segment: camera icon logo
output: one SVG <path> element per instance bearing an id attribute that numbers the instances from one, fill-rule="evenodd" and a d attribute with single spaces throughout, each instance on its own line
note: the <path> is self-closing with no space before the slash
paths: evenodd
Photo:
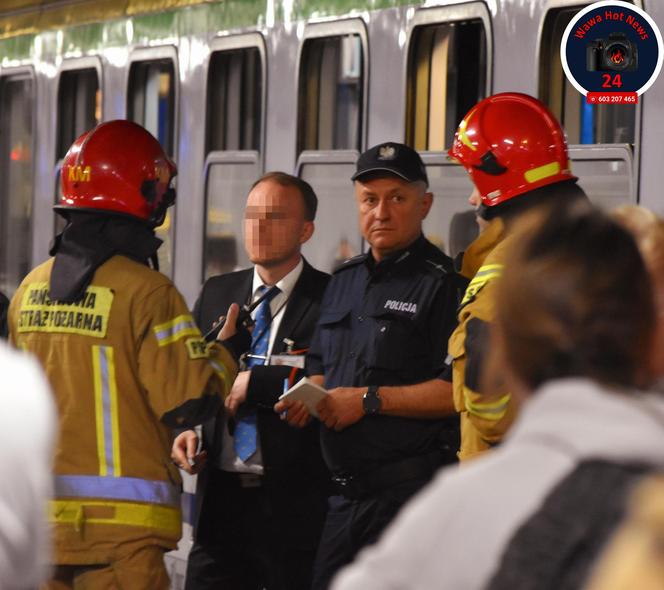
<path id="1" fill-rule="evenodd" d="M 621 0 L 596 0 L 578 11 L 571 19 L 563 32 L 560 48 L 560 57 L 562 68 L 569 83 L 585 97 L 589 104 L 603 102 L 614 104 L 638 104 L 638 99 L 655 81 L 664 63 L 664 40 L 657 24 L 647 12 L 632 3 Z M 601 102 L 596 94 L 611 95 L 602 97 Z"/>
<path id="2" fill-rule="evenodd" d="M 586 50 L 586 71 L 602 71 L 625 72 L 637 71 L 638 65 L 638 50 L 635 44 L 627 38 L 626 34 L 619 32 L 609 33 L 608 39 L 596 39 L 588 43 Z"/>

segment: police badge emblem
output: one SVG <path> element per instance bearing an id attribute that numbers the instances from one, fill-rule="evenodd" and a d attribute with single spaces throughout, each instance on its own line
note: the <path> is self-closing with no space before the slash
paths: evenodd
<path id="1" fill-rule="evenodd" d="M 396 151 L 394 147 L 390 145 L 385 145 L 380 147 L 378 153 L 378 159 L 383 160 L 390 160 L 394 159 L 396 155 Z"/>

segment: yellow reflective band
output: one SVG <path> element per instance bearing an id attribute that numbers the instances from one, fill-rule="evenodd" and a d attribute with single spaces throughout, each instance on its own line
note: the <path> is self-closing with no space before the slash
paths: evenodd
<path id="1" fill-rule="evenodd" d="M 181 534 L 181 513 L 179 507 L 169 507 L 160 505 L 125 502 L 77 500 L 52 500 L 49 504 L 49 522 L 56 524 L 71 524 L 78 530 L 86 524 L 120 525 L 131 526 L 160 530 L 178 539 Z"/>
<path id="2" fill-rule="evenodd" d="M 472 142 L 467 135 L 466 130 L 468 124 L 474 112 L 474 110 L 469 113 L 467 117 L 461 121 L 457 132 L 458 136 L 462 143 L 468 147 L 473 151 L 477 151 L 477 148 Z"/>
<path id="3" fill-rule="evenodd" d="M 484 286 L 489 281 L 499 277 L 502 273 L 503 265 L 499 264 L 493 264 L 489 265 L 486 265 L 480 268 L 473 279 L 472 279 L 467 288 L 461 303 L 462 306 L 471 301 L 475 296 Z"/>
<path id="4" fill-rule="evenodd" d="M 528 171 L 524 173 L 525 180 L 529 183 L 534 183 L 546 178 L 550 177 L 560 172 L 560 165 L 556 162 L 552 162 Z"/>
<path id="5" fill-rule="evenodd" d="M 156 326 L 153 329 L 158 341 L 159 346 L 165 346 L 175 342 L 182 338 L 189 336 L 201 337 L 201 334 L 193 319 L 190 315 L 180 315 L 172 320 Z"/>
<path id="6" fill-rule="evenodd" d="M 96 431 L 97 449 L 99 465 L 99 475 L 103 476 L 107 475 L 105 456 L 103 406 L 102 381 L 100 365 L 100 352 L 98 346 L 93 346 L 92 352 L 93 360 L 93 368 L 95 400 L 95 413 Z"/>
<path id="7" fill-rule="evenodd" d="M 118 401 L 117 388 L 115 375 L 114 352 L 112 347 L 96 345 L 92 346 L 95 399 L 95 415 L 97 448 L 99 463 L 99 475 L 103 476 L 110 475 L 116 477 L 121 475 L 119 432 Z"/>
<path id="8" fill-rule="evenodd" d="M 502 271 L 504 265 L 500 264 L 490 264 L 481 266 L 475 275 L 475 277 L 482 276 L 491 272 L 498 271 Z"/>
<path id="9" fill-rule="evenodd" d="M 111 404 L 110 413 L 112 433 L 112 439 L 113 461 L 114 466 L 113 473 L 114 478 L 122 475 L 121 467 L 120 444 L 119 422 L 118 401 L 117 385 L 115 375 L 114 353 L 112 347 L 107 347 L 107 356 L 109 368 L 109 380 L 110 400 Z"/>
<path id="10" fill-rule="evenodd" d="M 68 333 L 99 338 L 105 338 L 113 299 L 113 292 L 110 288 L 89 285 L 80 301 L 72 303 L 65 303 L 51 300 L 49 296 L 49 284 L 45 282 L 28 284 L 21 301 L 17 329 L 18 333 L 33 332 Z"/>
<path id="11" fill-rule="evenodd" d="M 464 386 L 464 400 L 466 409 L 468 413 L 480 418 L 492 421 L 499 421 L 504 417 L 507 411 L 509 403 L 511 399 L 511 394 L 506 394 L 498 400 L 494 402 L 484 403 L 471 401 L 471 396 L 478 395 Z"/>

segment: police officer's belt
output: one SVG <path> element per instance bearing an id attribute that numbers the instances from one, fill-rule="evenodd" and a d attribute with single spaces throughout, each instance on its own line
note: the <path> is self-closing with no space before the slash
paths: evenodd
<path id="1" fill-rule="evenodd" d="M 443 456 L 439 451 L 424 455 L 411 457 L 387 464 L 363 474 L 356 476 L 333 476 L 332 480 L 336 488 L 337 493 L 353 500 L 363 499 L 377 494 L 384 490 L 412 480 L 429 479 L 443 463 Z"/>

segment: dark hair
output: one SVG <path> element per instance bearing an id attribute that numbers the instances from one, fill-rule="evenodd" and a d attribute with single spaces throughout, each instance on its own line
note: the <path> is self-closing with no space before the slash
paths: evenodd
<path id="1" fill-rule="evenodd" d="M 655 323 L 654 299 L 648 272 L 632 236 L 600 210 L 586 205 L 542 211 L 530 218 L 507 239 L 511 242 L 502 277 L 497 286 L 496 323 L 506 363 L 513 374 L 531 390 L 550 379 L 576 376 L 587 377 L 605 384 L 632 387 L 646 385 Z"/>
<path id="2" fill-rule="evenodd" d="M 316 214 L 318 202 L 317 196 L 309 183 L 298 177 L 281 171 L 272 171 L 266 173 L 253 183 L 251 190 L 264 181 L 272 181 L 284 187 L 294 187 L 299 190 L 303 200 L 305 212 L 305 220 L 310 221 L 314 221 Z"/>

